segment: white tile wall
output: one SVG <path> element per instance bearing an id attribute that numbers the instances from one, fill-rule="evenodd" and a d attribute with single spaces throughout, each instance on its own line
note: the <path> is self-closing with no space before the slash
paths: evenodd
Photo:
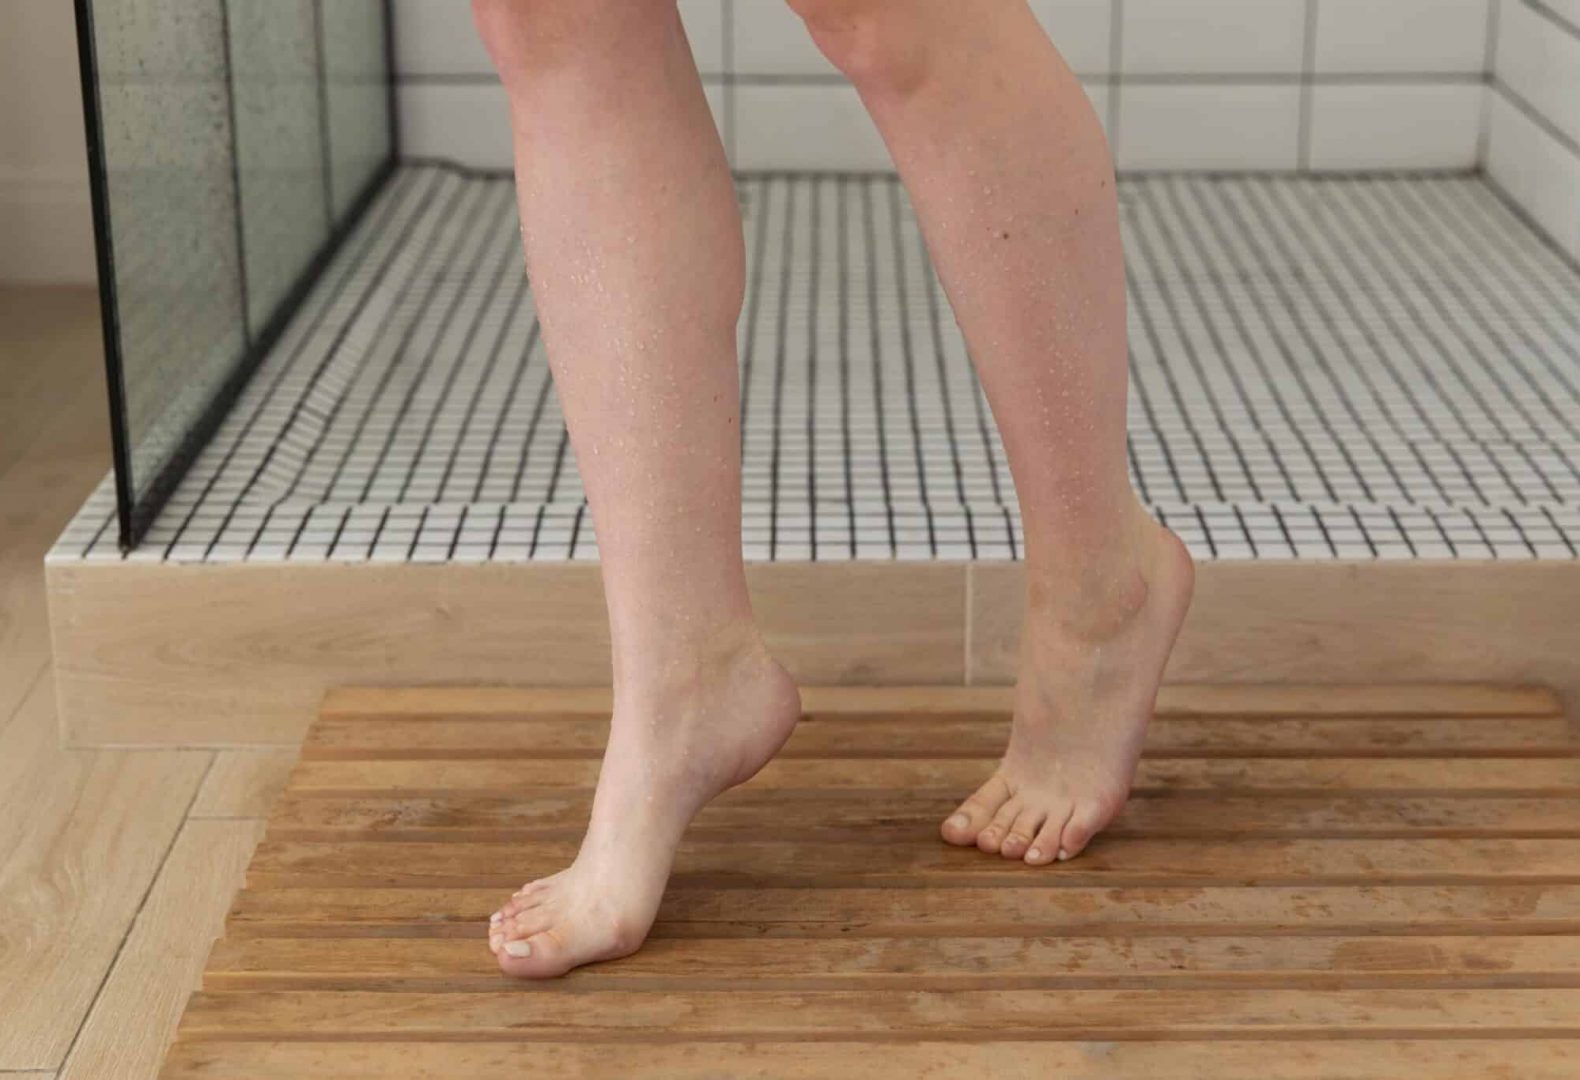
<path id="1" fill-rule="evenodd" d="M 834 80 L 840 78 L 839 73 L 818 50 L 798 16 L 781 0 L 739 0 L 733 7 L 731 20 L 734 72 L 746 76 L 817 76 Z"/>
<path id="2" fill-rule="evenodd" d="M 1490 135 L 1487 153 L 1487 169 L 1492 180 L 1543 230 L 1573 256 L 1580 259 L 1580 156 L 1560 141 L 1502 94 L 1493 99 L 1490 117 Z"/>
<path id="3" fill-rule="evenodd" d="M 1044 28 L 1057 45 L 1066 61 L 1075 72 L 1083 77 L 1106 75 L 1112 71 L 1112 55 L 1114 12 L 1111 0 L 1030 0 L 1030 5 Z"/>
<path id="4" fill-rule="evenodd" d="M 740 84 L 734 88 L 735 116 L 734 125 L 735 165 L 744 170 L 766 170 L 790 168 L 829 170 L 889 171 L 892 167 L 886 148 L 853 88 L 845 84 L 781 85 Z"/>
<path id="5" fill-rule="evenodd" d="M 1306 19 L 1306 0 L 1122 0 L 1121 74 L 1202 75 L 1296 74 L 1301 70 Z"/>
<path id="6" fill-rule="evenodd" d="M 1144 85 L 1124 86 L 1119 97 L 1119 168 L 1126 170 L 1294 170 L 1298 160 L 1300 91 L 1297 85 L 1199 85 Z"/>
<path id="7" fill-rule="evenodd" d="M 1312 90 L 1309 166 L 1314 171 L 1385 169 L 1473 168 L 1477 164 L 1484 88 L 1481 83 L 1394 85 L 1316 85 Z"/>
<path id="8" fill-rule="evenodd" d="M 469 0 L 392 0 L 395 24 L 396 70 L 402 76 L 444 77 L 462 75 L 493 76 L 493 67 L 474 29 Z M 677 0 L 699 69 L 706 75 L 723 72 L 723 0 Z"/>
<path id="9" fill-rule="evenodd" d="M 1490 178 L 1565 251 L 1580 260 L 1580 0 L 1501 0 L 1497 30 L 1497 45 L 1491 84 L 1485 164 Z"/>
<path id="10" fill-rule="evenodd" d="M 477 169 L 500 170 L 513 168 L 508 102 L 505 92 L 496 80 L 465 82 L 421 83 L 403 82 L 397 85 L 397 106 L 399 110 L 403 153 L 406 158 L 449 160 Z M 716 85 L 703 86 L 717 125 L 724 129 L 724 87 Z"/>
<path id="11" fill-rule="evenodd" d="M 1524 0 L 1515 0 L 1504 5 L 1500 15 L 1495 71 L 1499 82 L 1555 126 L 1572 141 L 1580 143 L 1580 28 L 1570 28 Z"/>
<path id="12" fill-rule="evenodd" d="M 1314 69 L 1317 74 L 1375 74 L 1379 73 L 1460 74 L 1480 76 L 1485 68 L 1490 0 L 1319 0 L 1315 18 Z"/>
<path id="13" fill-rule="evenodd" d="M 1483 83 L 1492 10 L 1501 4 L 1511 52 L 1530 53 L 1521 72 L 1532 91 L 1560 97 L 1568 84 L 1545 73 L 1566 60 L 1563 52 L 1530 51 L 1531 19 L 1580 19 L 1580 0 L 1545 0 L 1547 16 L 1532 15 L 1534 0 L 1027 0 L 1079 76 L 1109 128 L 1119 166 L 1137 169 L 1456 169 L 1472 166 L 1483 127 Z M 693 48 L 736 167 L 746 169 L 889 169 L 881 141 L 858 102 L 782 0 L 679 0 Z M 467 0 L 395 0 L 401 104 L 407 155 L 449 157 L 477 166 L 506 167 L 510 158 L 502 98 L 471 23 Z"/>

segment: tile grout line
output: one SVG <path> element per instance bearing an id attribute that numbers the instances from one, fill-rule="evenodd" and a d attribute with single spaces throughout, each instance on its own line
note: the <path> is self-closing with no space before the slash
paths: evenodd
<path id="1" fill-rule="evenodd" d="M 1318 0 L 1304 0 L 1305 4 L 1302 52 L 1297 143 L 1297 172 L 1310 172 L 1314 100 L 1315 59 L 1319 21 Z"/>
<path id="2" fill-rule="evenodd" d="M 1476 161 L 1477 167 L 1485 173 L 1489 164 L 1492 120 L 1496 92 L 1496 73 L 1501 25 L 1502 0 L 1488 0 L 1487 18 L 1484 30 L 1482 76 L 1485 87 L 1481 103 L 1481 116 L 1478 134 Z"/>

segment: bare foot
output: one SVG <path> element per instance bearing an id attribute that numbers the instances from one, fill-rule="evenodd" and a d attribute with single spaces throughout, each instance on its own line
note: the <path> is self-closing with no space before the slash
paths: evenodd
<path id="1" fill-rule="evenodd" d="M 739 641 L 705 661 L 687 663 L 684 677 L 670 677 L 639 693 L 618 694 L 588 830 L 575 861 L 568 869 L 525 885 L 490 919 L 489 942 L 503 972 L 528 979 L 558 976 L 579 965 L 629 955 L 643 943 L 656 914 L 682 833 L 700 808 L 720 792 L 752 777 L 783 745 L 800 715 L 799 696 L 787 673 L 769 657 L 756 633 L 747 631 Z"/>
<path id="2" fill-rule="evenodd" d="M 1138 563 L 1124 572 L 1117 587 L 1095 590 L 1105 597 L 1095 604 L 1072 600 L 1073 587 L 1064 595 L 1034 596 L 1028 606 L 1014 719 L 1008 748 L 996 772 L 941 825 L 946 841 L 1038 865 L 1075 857 L 1118 813 L 1127 798 L 1164 667 L 1192 596 L 1194 569 L 1184 545 L 1172 533 L 1149 520 L 1139 526 Z"/>

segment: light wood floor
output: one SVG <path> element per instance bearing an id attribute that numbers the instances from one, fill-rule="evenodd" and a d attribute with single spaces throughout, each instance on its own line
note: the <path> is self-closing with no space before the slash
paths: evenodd
<path id="1" fill-rule="evenodd" d="M 522 881 L 554 871 L 574 855 L 606 730 L 604 694 L 542 690 L 364 690 L 331 694 L 276 807 L 164 1071 L 165 1080 L 573 1077 L 852 1077 L 1323 1078 L 1515 1076 L 1547 1080 L 1580 1074 L 1580 747 L 1551 692 L 1487 687 L 1183 687 L 1165 689 L 1130 804 L 1080 860 L 1036 869 L 941 843 L 935 823 L 992 766 L 1007 733 L 1009 699 L 1001 689 L 818 690 L 782 754 L 755 779 L 704 809 L 684 841 L 652 938 L 637 955 L 537 985 L 503 978 L 484 945 L 487 912 Z"/>
<path id="2" fill-rule="evenodd" d="M 85 289 L 0 288 L 0 1076 L 138 1079 L 155 1076 L 161 1055 L 261 831 L 260 816 L 289 768 L 290 756 L 276 751 L 64 751 L 59 748 L 42 569 L 42 557 L 71 514 L 110 467 L 96 295 Z"/>

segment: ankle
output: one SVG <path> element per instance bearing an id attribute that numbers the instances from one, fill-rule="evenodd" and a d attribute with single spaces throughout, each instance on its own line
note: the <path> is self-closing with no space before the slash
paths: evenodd
<path id="1" fill-rule="evenodd" d="M 1087 546 L 1077 550 L 1054 548 L 1028 550 L 1026 613 L 1027 625 L 1067 637 L 1100 640 L 1108 638 L 1135 619 L 1146 607 L 1165 565 L 1167 532 L 1143 512 L 1138 512 L 1125 534 L 1108 543 Z"/>
<path id="2" fill-rule="evenodd" d="M 667 635 L 632 643 L 629 639 L 616 643 L 614 695 L 617 706 L 642 710 L 686 708 L 689 704 L 701 704 L 737 683 L 747 682 L 773 663 L 755 625 L 749 618 L 725 620 L 696 632 L 675 631 Z"/>

